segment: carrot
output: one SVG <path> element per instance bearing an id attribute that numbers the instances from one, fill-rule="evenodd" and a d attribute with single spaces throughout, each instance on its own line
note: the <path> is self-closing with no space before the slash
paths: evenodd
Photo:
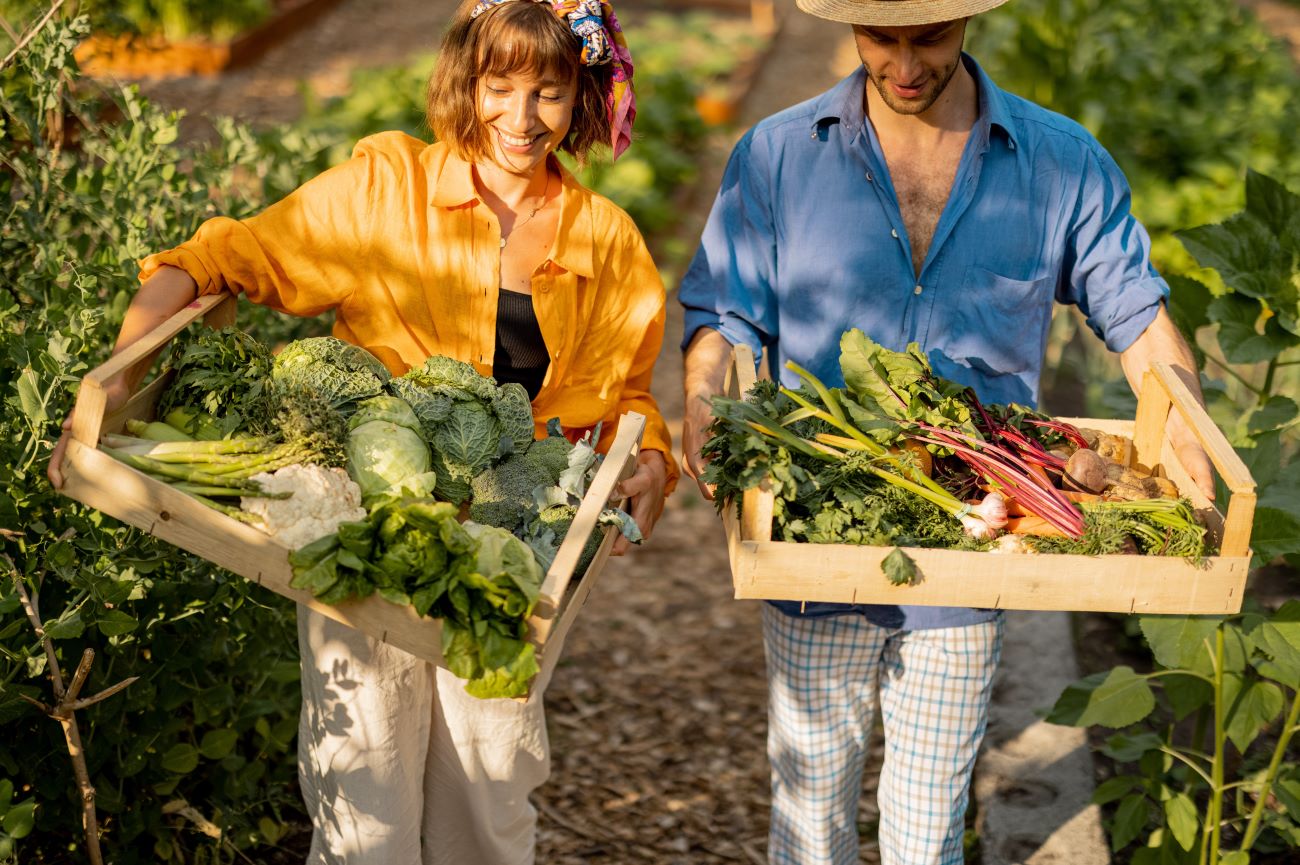
<path id="1" fill-rule="evenodd" d="M 1008 517 L 1023 517 L 1029 515 L 1029 513 L 1018 500 L 1003 493 L 1005 503 Z"/>
<path id="2" fill-rule="evenodd" d="M 1064 536 L 1064 532 L 1042 517 L 1031 515 L 1016 517 L 1009 517 L 1006 529 L 1013 534 L 1047 536 Z"/>
<path id="3" fill-rule="evenodd" d="M 1045 469 L 1036 464 L 1030 463 L 1026 465 L 1030 473 L 1031 473 L 1040 480 L 1043 486 L 1054 486 L 1051 481 Z"/>

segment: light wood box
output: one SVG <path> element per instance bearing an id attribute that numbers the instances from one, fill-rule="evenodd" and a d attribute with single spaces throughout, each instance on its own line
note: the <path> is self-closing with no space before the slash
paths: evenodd
<path id="1" fill-rule="evenodd" d="M 885 576 L 880 565 L 895 547 L 793 543 L 772 541 L 773 496 L 764 486 L 746 491 L 739 520 L 733 501 L 723 511 L 736 599 L 750 599 L 1029 610 L 1097 611 L 1146 614 L 1233 614 L 1240 610 L 1251 559 L 1249 540 L 1256 499 L 1255 484 L 1247 469 L 1171 366 L 1159 362 L 1145 374 L 1134 421 L 1062 418 L 1077 425 L 1134 438 L 1135 464 L 1164 473 L 1189 498 L 1207 526 L 1220 552 L 1198 565 L 1176 557 L 1141 555 L 1082 556 L 1078 555 L 1010 554 L 905 547 L 920 573 L 916 585 L 894 586 Z M 1231 492 L 1225 518 L 1195 486 L 1175 456 L 1164 429 L 1171 409 L 1177 410 L 1192 429 Z M 753 353 L 744 345 L 735 347 L 732 370 L 739 394 L 748 391 L 755 379 Z"/>
<path id="2" fill-rule="evenodd" d="M 101 434 L 121 431 L 128 419 L 151 419 L 170 377 L 161 375 L 120 409 L 106 416 L 103 384 L 114 375 L 144 359 L 200 316 L 209 327 L 221 327 L 234 322 L 235 300 L 230 294 L 201 297 L 122 353 L 85 375 L 78 395 L 71 435 L 63 465 L 66 495 L 177 546 L 313 610 L 432 663 L 442 665 L 442 630 L 439 620 L 419 617 L 411 607 L 392 604 L 376 595 L 335 605 L 324 604 L 304 591 L 291 588 L 290 550 L 259 530 L 213 510 L 194 499 L 118 461 L 97 449 Z M 580 506 L 570 530 L 545 577 L 538 602 L 528 625 L 544 677 L 557 661 L 566 634 L 599 577 L 618 531 L 595 525 L 598 515 L 613 495 L 617 484 L 634 471 L 646 418 L 630 411 L 622 416 L 614 442 Z M 584 545 L 594 529 L 606 533 L 598 554 L 581 579 L 573 582 L 573 573 Z"/>

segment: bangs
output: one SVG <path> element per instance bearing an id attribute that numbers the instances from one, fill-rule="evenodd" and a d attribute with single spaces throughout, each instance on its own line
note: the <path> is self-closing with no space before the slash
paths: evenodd
<path id="1" fill-rule="evenodd" d="M 476 38 L 478 53 L 476 66 L 478 76 L 501 76 L 515 73 L 562 82 L 570 81 L 578 64 L 578 49 L 576 37 L 556 18 L 549 5 L 526 1 L 501 4 L 485 15 Z"/>

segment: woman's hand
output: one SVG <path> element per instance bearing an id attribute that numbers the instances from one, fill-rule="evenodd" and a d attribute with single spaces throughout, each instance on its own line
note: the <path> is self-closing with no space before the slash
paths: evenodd
<path id="1" fill-rule="evenodd" d="M 642 450 L 638 456 L 638 465 L 634 474 L 619 485 L 618 490 L 620 494 L 631 498 L 631 515 L 638 526 L 644 539 L 648 540 L 655 525 L 662 513 L 665 501 L 664 492 L 667 481 L 667 468 L 663 454 L 655 450 Z M 632 544 L 620 534 L 611 551 L 611 555 L 620 556 L 627 552 Z"/>
<path id="2" fill-rule="evenodd" d="M 62 425 L 62 433 L 52 452 L 47 471 L 47 476 L 55 489 L 61 489 L 64 482 L 62 471 L 62 464 L 68 441 L 71 439 L 71 430 L 75 411 L 68 415 Z M 118 377 L 113 380 L 105 384 L 104 388 L 106 401 L 105 415 L 122 407 L 132 395 L 128 385 Z"/>

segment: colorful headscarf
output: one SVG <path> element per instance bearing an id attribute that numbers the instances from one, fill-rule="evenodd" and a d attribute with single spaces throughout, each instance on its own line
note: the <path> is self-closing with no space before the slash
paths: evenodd
<path id="1" fill-rule="evenodd" d="M 611 82 L 606 94 L 606 103 L 611 123 L 613 159 L 617 159 L 629 146 L 636 112 L 632 60 L 621 26 L 608 0 L 531 0 L 549 5 L 556 17 L 567 23 L 574 34 L 582 41 L 581 62 L 588 66 L 612 64 Z M 479 0 L 470 17 L 474 19 L 489 9 L 513 0 Z"/>

